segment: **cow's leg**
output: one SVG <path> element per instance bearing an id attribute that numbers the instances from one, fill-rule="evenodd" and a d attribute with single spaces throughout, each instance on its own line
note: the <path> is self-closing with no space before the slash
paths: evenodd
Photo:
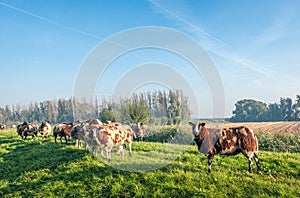
<path id="1" fill-rule="evenodd" d="M 86 141 L 84 143 L 85 150 L 88 151 L 88 145 Z"/>
<path id="2" fill-rule="evenodd" d="M 132 143 L 127 144 L 129 145 L 130 157 L 132 157 L 132 149 L 131 145 Z"/>
<path id="3" fill-rule="evenodd" d="M 259 160 L 257 154 L 256 156 L 255 152 L 253 156 L 256 163 L 256 165 L 259 171 L 261 171 L 261 168 Z"/>
<path id="4" fill-rule="evenodd" d="M 97 146 L 93 146 L 92 149 L 92 155 L 97 158 L 98 154 L 98 150 Z"/>
<path id="5" fill-rule="evenodd" d="M 242 152 L 248 159 L 249 168 L 248 169 L 249 173 L 252 173 L 253 171 L 253 167 L 252 169 L 253 163 L 253 158 L 255 158 L 254 153 L 255 152 L 247 151 L 249 152 L 245 151 L 242 151 Z"/>
<path id="6" fill-rule="evenodd" d="M 104 147 L 100 146 L 100 153 L 103 157 L 103 148 Z"/>
<path id="7" fill-rule="evenodd" d="M 109 161 L 111 161 L 111 156 L 110 158 L 111 152 L 111 148 L 107 146 L 106 147 L 106 155 L 107 161 L 111 162 Z"/>
<path id="8" fill-rule="evenodd" d="M 213 156 L 209 156 L 208 159 L 208 164 L 209 168 L 208 171 L 210 174 L 212 170 L 212 166 Z"/>
<path id="9" fill-rule="evenodd" d="M 121 153 L 124 158 L 124 149 L 123 145 L 119 145 L 118 148 L 117 154 L 119 154 L 121 151 Z"/>
<path id="10" fill-rule="evenodd" d="M 249 166 L 249 173 L 252 173 L 252 166 L 253 164 L 252 157 L 250 157 L 248 158 Z"/>
<path id="11" fill-rule="evenodd" d="M 124 158 L 124 151 L 125 153 L 124 145 L 120 145 L 119 147 L 118 154 L 120 151 L 122 155 Z"/>

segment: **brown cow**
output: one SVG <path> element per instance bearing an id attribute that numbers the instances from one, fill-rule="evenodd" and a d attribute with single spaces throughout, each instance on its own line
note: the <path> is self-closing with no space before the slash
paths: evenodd
<path id="1" fill-rule="evenodd" d="M 249 172 L 252 173 L 252 164 L 253 164 L 252 160 L 254 159 L 256 163 L 258 170 L 262 171 L 260 165 L 257 155 L 254 153 L 258 151 L 258 143 L 257 138 L 253 132 L 253 131 L 246 127 L 245 126 L 229 128 L 218 129 L 206 128 L 204 123 L 196 123 L 188 122 L 192 127 L 193 134 L 194 136 L 194 140 L 198 147 L 198 151 L 207 155 L 209 168 L 208 172 L 211 172 L 212 161 L 215 154 L 228 155 L 235 155 L 241 153 L 248 158 L 249 164 Z"/>
<path id="2" fill-rule="evenodd" d="M 60 136 L 60 144 L 62 144 L 62 138 L 64 137 L 67 145 L 68 143 L 69 145 L 71 134 L 71 129 L 73 128 L 74 124 L 71 122 L 64 122 L 60 124 L 56 124 L 54 128 L 53 132 L 55 143 L 57 143 L 57 136 Z"/>

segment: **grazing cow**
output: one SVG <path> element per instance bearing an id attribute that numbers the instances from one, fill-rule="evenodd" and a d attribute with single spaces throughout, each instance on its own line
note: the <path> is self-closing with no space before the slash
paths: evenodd
<path id="1" fill-rule="evenodd" d="M 64 137 L 67 145 L 68 143 L 69 145 L 71 134 L 71 129 L 73 128 L 74 124 L 71 122 L 63 122 L 63 123 L 55 125 L 53 132 L 55 143 L 57 143 L 56 138 L 57 140 L 57 136 L 60 136 L 60 144 L 62 144 L 62 137 Z"/>
<path id="2" fill-rule="evenodd" d="M 6 127 L 6 125 L 2 124 L 0 124 L 0 130 L 4 130 Z"/>
<path id="3" fill-rule="evenodd" d="M 18 135 L 19 136 L 23 137 L 22 136 L 22 132 L 27 128 L 24 127 L 28 126 L 28 124 L 26 121 L 21 124 L 18 124 L 16 128 Z"/>
<path id="4" fill-rule="evenodd" d="M 127 142 L 129 146 L 130 156 L 132 156 L 132 150 L 131 146 L 133 141 L 133 132 L 130 126 L 123 126 L 118 123 L 111 123 L 109 124 L 104 124 L 99 127 L 101 128 L 93 129 L 93 135 L 98 145 L 99 145 L 101 149 L 101 154 L 103 149 L 105 146 L 106 152 L 106 157 L 108 161 L 111 161 L 111 151 L 114 145 L 118 146 L 119 148 L 118 153 L 122 152 L 122 156 L 124 156 L 124 146 Z"/>
<path id="5" fill-rule="evenodd" d="M 71 138 L 75 141 L 75 145 L 76 147 L 80 147 L 81 143 L 80 141 L 81 139 L 79 135 L 79 129 L 78 129 L 81 123 L 78 121 L 73 123 L 73 128 L 72 126 L 70 133 L 71 131 Z"/>
<path id="6" fill-rule="evenodd" d="M 25 121 L 21 124 L 17 125 L 17 127 L 16 127 L 18 135 L 21 136 L 22 139 L 25 140 L 27 139 L 27 136 L 32 136 L 32 138 L 33 140 L 35 136 L 37 139 L 38 133 L 38 129 L 36 125 L 30 124 Z"/>
<path id="7" fill-rule="evenodd" d="M 137 137 L 139 142 L 143 142 L 143 137 L 145 136 L 146 132 L 146 130 L 143 124 L 144 123 L 135 123 L 137 124 L 132 124 L 131 127 L 134 132 L 134 136 L 136 139 Z"/>
<path id="8" fill-rule="evenodd" d="M 47 122 L 42 122 L 38 129 L 39 132 L 42 136 L 42 141 L 44 141 L 44 137 L 46 137 L 48 140 L 48 137 L 51 131 L 51 125 Z"/>
<path id="9" fill-rule="evenodd" d="M 258 170 L 261 170 L 260 164 L 257 155 L 254 153 L 258 151 L 258 143 L 257 138 L 253 132 L 253 131 L 246 127 L 245 126 L 229 128 L 218 129 L 206 128 L 204 123 L 196 123 L 188 122 L 192 127 L 193 134 L 194 136 L 194 140 L 198 147 L 198 151 L 207 155 L 209 168 L 208 172 L 211 172 L 212 162 L 213 158 L 215 154 L 228 155 L 235 155 L 241 153 L 248 158 L 249 164 L 249 172 L 252 173 L 252 164 L 253 164 L 252 160 L 254 159 L 256 163 Z"/>

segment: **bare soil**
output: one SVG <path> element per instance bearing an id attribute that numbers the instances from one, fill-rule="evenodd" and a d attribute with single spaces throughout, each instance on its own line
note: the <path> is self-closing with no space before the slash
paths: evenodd
<path id="1" fill-rule="evenodd" d="M 222 126 L 226 128 L 233 127 L 242 126 L 246 126 L 252 129 L 256 132 L 263 132 L 280 133 L 285 132 L 292 133 L 296 133 L 300 134 L 300 122 L 247 122 L 243 123 L 226 123 Z"/>

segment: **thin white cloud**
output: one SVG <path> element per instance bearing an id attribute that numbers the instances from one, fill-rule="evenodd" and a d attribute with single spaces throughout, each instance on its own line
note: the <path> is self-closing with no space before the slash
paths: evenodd
<path id="1" fill-rule="evenodd" d="M 68 26 L 62 24 L 49 19 L 36 14 L 14 6 L 1 2 L 0 1 L 0 5 L 1 5 L 14 10 L 25 14 L 31 16 L 35 18 L 51 24 L 54 25 L 62 27 L 81 34 L 98 39 L 103 40 L 105 39 L 103 38 L 98 36 L 91 33 L 80 30 L 72 27 Z"/>
<path id="2" fill-rule="evenodd" d="M 198 31 L 212 39 L 216 41 L 225 46 L 229 47 L 230 45 L 223 41 L 217 38 L 211 34 L 205 31 L 192 23 L 181 17 L 177 15 L 165 8 L 160 5 L 154 1 L 152 0 L 148 0 L 148 2 L 149 2 L 157 8 L 159 9 L 165 14 L 169 17 L 185 24 L 197 31 Z"/>
<path id="3" fill-rule="evenodd" d="M 1 5 L 14 10 L 25 14 L 40 20 L 51 24 L 68 30 L 79 33 L 86 36 L 94 38 L 101 41 L 106 41 L 116 46 L 123 48 L 127 48 L 127 46 L 124 46 L 120 44 L 106 39 L 106 38 L 96 35 L 92 33 L 80 30 L 76 28 L 59 23 L 52 20 L 36 14 L 32 12 L 24 10 L 25 9 L 18 8 L 14 6 L 1 2 L 0 1 L 0 5 Z"/>

